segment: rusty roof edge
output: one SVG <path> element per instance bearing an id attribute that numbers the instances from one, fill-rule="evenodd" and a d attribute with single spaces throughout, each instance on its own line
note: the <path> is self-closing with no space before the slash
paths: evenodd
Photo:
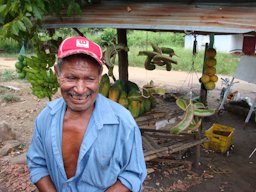
<path id="1" fill-rule="evenodd" d="M 230 17 L 230 6 L 227 10 L 226 15 L 218 15 L 215 17 L 214 12 L 218 13 L 223 10 L 219 8 L 218 9 L 214 8 L 208 4 L 204 4 L 202 3 L 197 5 L 193 4 L 188 5 L 179 3 L 182 7 L 177 6 L 173 6 L 173 4 L 169 2 L 165 3 L 153 2 L 141 4 L 141 2 L 113 1 L 102 1 L 102 3 L 94 5 L 89 5 L 90 9 L 83 9 L 84 14 L 80 16 L 67 17 L 63 14 L 61 19 L 53 16 L 47 16 L 42 23 L 45 28 L 106 28 L 141 29 L 156 31 L 194 31 L 210 33 L 225 33 L 229 34 L 238 33 L 248 33 L 256 31 L 256 3 L 251 3 L 245 4 L 250 7 L 249 11 L 245 6 L 239 8 L 243 14 L 241 18 L 237 15 Z M 176 10 L 176 12 L 171 12 L 171 15 L 164 13 L 163 15 L 159 14 L 148 14 L 147 10 L 151 11 L 155 9 L 162 9 L 166 10 L 166 7 Z M 188 8 L 190 15 L 195 11 L 195 17 L 190 22 L 188 17 L 184 20 L 178 20 L 179 17 L 184 18 L 187 16 L 180 13 L 180 9 L 184 9 L 184 13 Z M 132 10 L 130 13 L 127 9 L 126 5 L 130 5 Z M 232 13 L 236 13 L 238 8 L 235 5 Z M 113 10 L 113 12 L 104 12 L 107 10 Z M 138 16 L 139 20 L 135 20 L 136 16 Z M 202 14 L 197 14 L 198 12 L 202 11 Z M 216 3 L 216 7 L 221 4 Z M 123 20 L 120 16 L 124 16 Z M 199 5 L 203 7 L 198 8 Z M 132 6 L 136 4 L 138 6 Z M 210 6 L 208 8 L 204 6 Z M 247 19 L 243 17 L 245 15 Z M 204 13 L 209 13 L 208 15 Z M 151 6 L 155 5 L 159 6 Z"/>
<path id="2" fill-rule="evenodd" d="M 50 24 L 46 24 L 45 23 L 44 28 L 113 28 L 128 29 L 141 30 L 146 29 L 144 30 L 161 31 L 175 31 L 179 32 L 184 31 L 182 32 L 189 31 L 194 31 L 198 33 L 202 32 L 203 34 L 204 32 L 211 33 L 217 33 L 238 34 L 251 33 L 256 32 L 256 28 L 253 30 L 249 28 L 248 29 L 234 28 L 211 27 L 199 26 L 172 26 L 148 25 L 134 24 L 130 25 L 120 24 L 85 24 L 87 23 L 81 24 L 75 24 L 69 23 L 71 24 L 53 24 L 55 25 Z"/>

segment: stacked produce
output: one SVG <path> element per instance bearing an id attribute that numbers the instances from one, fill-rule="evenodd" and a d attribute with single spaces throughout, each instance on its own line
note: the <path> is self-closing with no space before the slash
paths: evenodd
<path id="1" fill-rule="evenodd" d="M 47 54 L 43 51 L 34 56 L 29 57 L 22 55 L 18 55 L 18 60 L 15 65 L 17 73 L 18 73 L 20 78 L 26 78 L 31 84 L 32 93 L 39 98 L 41 98 L 48 97 L 50 101 L 52 96 L 52 95 L 56 93 L 58 89 L 58 86 L 57 79 L 51 68 L 52 68 L 53 65 L 55 60 L 55 55 L 53 54 Z"/>
<path id="2" fill-rule="evenodd" d="M 203 116 L 204 117 L 210 116 L 215 114 L 215 110 L 207 107 L 202 103 L 200 102 L 193 102 L 191 99 L 177 98 L 176 101 L 177 106 L 183 110 L 185 112 L 181 120 L 175 126 L 170 128 L 170 132 L 173 134 L 178 134 L 186 130 L 189 131 L 196 131 L 200 127 L 202 120 Z"/>
<path id="3" fill-rule="evenodd" d="M 153 49 L 153 51 L 139 51 L 139 56 L 147 56 L 144 63 L 144 66 L 146 70 L 154 70 L 156 67 L 156 65 L 161 66 L 165 66 L 165 67 L 167 71 L 171 71 L 172 67 L 172 64 L 177 64 L 177 61 L 173 60 L 172 56 L 176 55 L 175 54 L 174 50 L 172 48 L 164 47 L 159 47 L 155 44 L 154 43 L 150 43 Z"/>
<path id="4" fill-rule="evenodd" d="M 25 56 L 23 55 L 19 55 L 18 58 L 17 62 L 15 64 L 16 71 L 20 79 L 24 79 L 26 76 L 26 71 L 24 69 L 27 65 L 26 61 L 25 60 Z"/>
<path id="5" fill-rule="evenodd" d="M 135 118 L 149 111 L 154 107 L 156 102 L 155 101 L 154 94 L 163 94 L 166 92 L 162 89 L 154 86 L 152 82 L 151 83 L 144 86 L 142 92 L 139 87 L 136 83 L 135 83 L 131 81 L 127 81 L 126 83 L 120 80 L 116 80 L 115 82 L 111 84 L 108 74 L 104 74 L 102 77 L 99 88 L 99 92 L 103 95 L 116 102 L 122 105 L 129 110 L 134 118 Z"/>
<path id="6" fill-rule="evenodd" d="M 204 87 L 208 90 L 213 90 L 215 87 L 215 85 L 218 80 L 218 78 L 216 74 L 216 67 L 217 62 L 215 56 L 216 58 L 216 50 L 213 48 L 208 48 L 206 51 L 206 56 L 203 75 L 202 74 L 201 81 L 204 85 Z"/>

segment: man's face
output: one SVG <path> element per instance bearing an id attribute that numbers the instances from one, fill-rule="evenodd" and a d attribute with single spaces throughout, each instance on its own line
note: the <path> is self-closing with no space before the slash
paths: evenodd
<path id="1" fill-rule="evenodd" d="M 68 106 L 68 109 L 78 112 L 88 111 L 93 109 L 94 105 L 98 92 L 99 83 L 101 78 L 101 74 L 100 76 L 97 64 L 94 60 L 81 58 L 82 57 L 73 57 L 64 62 L 58 75 L 58 81 L 60 85 L 61 93 Z"/>

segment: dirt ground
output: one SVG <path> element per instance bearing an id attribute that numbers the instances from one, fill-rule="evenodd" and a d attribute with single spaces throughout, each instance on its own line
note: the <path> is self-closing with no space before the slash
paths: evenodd
<path id="1" fill-rule="evenodd" d="M 144 184 L 144 192 L 170 191 L 207 192 L 225 191 L 230 192 L 256 192 L 256 153 L 249 158 L 249 156 L 256 147 L 256 123 L 251 120 L 244 129 L 244 121 L 247 114 L 243 114 L 235 110 L 232 112 L 225 110 L 222 114 L 212 116 L 203 120 L 203 132 L 212 126 L 213 123 L 218 123 L 235 128 L 234 135 L 234 149 L 228 154 L 223 154 L 217 153 L 211 150 L 207 150 L 201 147 L 199 163 L 196 168 L 194 164 L 195 154 L 195 150 L 191 149 L 178 154 L 163 158 L 158 158 L 146 163 L 149 173 Z M 0 101 L 0 121 L 8 124 L 16 134 L 16 138 L 21 142 L 20 148 L 11 152 L 8 156 L 0 157 L 0 192 L 25 191 L 36 191 L 35 187 L 30 184 L 27 168 L 25 164 L 20 164 L 12 163 L 11 159 L 21 154 L 25 154 L 28 145 L 31 139 L 34 121 L 37 115 L 46 104 L 47 99 L 38 99 L 32 95 L 28 83 L 22 80 L 17 80 L 6 82 L 0 82 L 0 96 L 7 93 L 20 97 L 20 101 L 11 103 L 7 103 Z M 191 89 L 195 95 L 199 93 L 200 86 L 198 82 L 198 78 L 201 74 L 172 71 L 169 72 L 160 70 L 148 71 L 134 67 L 129 67 L 129 79 L 142 86 L 152 80 L 155 84 L 166 88 L 167 92 L 187 94 Z M 254 98 L 256 94 L 256 85 L 239 80 L 239 82 L 233 86 L 232 90 L 236 90 L 244 96 Z M 219 79 L 215 90 L 208 92 L 208 106 L 216 109 L 220 103 L 219 96 L 222 85 Z M 0 71 L 7 69 L 14 69 L 15 59 L 5 58 L 0 58 Z M 10 90 L 1 88 L 3 86 L 13 86 L 19 88 L 19 91 Z M 60 96 L 57 92 L 55 98 Z M 118 71 L 115 67 L 115 75 Z M 0 149 L 4 144 L 0 143 Z"/>

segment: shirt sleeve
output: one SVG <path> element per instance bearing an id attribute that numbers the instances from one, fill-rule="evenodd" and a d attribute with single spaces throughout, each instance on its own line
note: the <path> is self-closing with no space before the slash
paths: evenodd
<path id="1" fill-rule="evenodd" d="M 32 141 L 29 147 L 27 154 L 27 164 L 30 172 L 30 176 L 32 183 L 36 183 L 42 178 L 50 174 L 48 172 L 46 163 L 45 156 L 44 148 L 42 142 L 42 138 L 39 131 L 38 126 L 38 118 L 35 123 L 35 127 L 34 132 L 32 139 Z"/>
<path id="2" fill-rule="evenodd" d="M 127 157 L 127 162 L 122 171 L 118 177 L 118 178 L 122 183 L 124 185 L 132 191 L 134 192 L 138 192 L 142 191 L 142 185 L 147 174 L 142 145 L 141 133 L 138 127 L 136 127 L 133 133 L 128 136 L 125 146 L 128 146 L 124 148 L 128 151 L 124 152 L 127 153 L 122 155 Z"/>

